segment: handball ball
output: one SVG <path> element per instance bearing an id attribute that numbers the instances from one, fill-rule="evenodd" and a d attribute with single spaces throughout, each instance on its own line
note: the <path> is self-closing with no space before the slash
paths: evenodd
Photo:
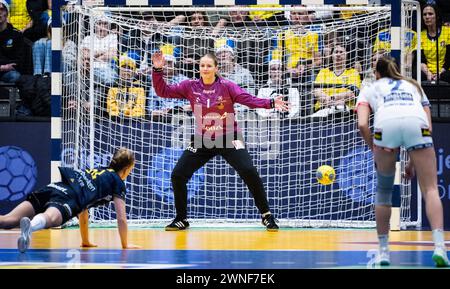
<path id="1" fill-rule="evenodd" d="M 334 168 L 330 166 L 326 165 L 322 165 L 317 169 L 316 176 L 319 183 L 323 185 L 327 185 L 331 184 L 335 181 L 336 175 Z"/>

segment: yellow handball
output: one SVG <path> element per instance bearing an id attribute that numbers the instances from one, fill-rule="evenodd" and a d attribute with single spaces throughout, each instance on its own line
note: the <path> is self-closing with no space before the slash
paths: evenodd
<path id="1" fill-rule="evenodd" d="M 336 178 L 336 174 L 334 168 L 330 166 L 326 165 L 323 165 L 318 168 L 316 173 L 316 177 L 319 183 L 323 185 L 328 185 L 332 184 L 335 180 Z"/>

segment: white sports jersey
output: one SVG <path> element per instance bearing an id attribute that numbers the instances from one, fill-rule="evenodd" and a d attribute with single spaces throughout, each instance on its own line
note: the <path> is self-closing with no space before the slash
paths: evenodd
<path id="1" fill-rule="evenodd" d="M 369 105 L 374 115 L 374 125 L 386 120 L 412 116 L 417 117 L 428 123 L 428 118 L 422 106 L 429 106 L 429 101 L 422 89 L 423 97 L 421 94 L 413 84 L 405 80 L 396 80 L 389 78 L 381 78 L 373 83 L 372 85 L 363 89 L 358 96 L 357 107 L 364 104 Z"/>

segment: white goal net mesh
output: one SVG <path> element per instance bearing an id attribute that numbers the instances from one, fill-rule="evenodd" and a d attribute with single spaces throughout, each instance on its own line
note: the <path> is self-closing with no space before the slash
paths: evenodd
<path id="1" fill-rule="evenodd" d="M 157 50 L 162 51 L 166 60 L 164 72 L 167 83 L 175 84 L 185 79 L 199 78 L 198 60 L 206 53 L 216 53 L 221 75 L 235 82 L 251 93 L 263 99 L 282 94 L 291 106 L 289 113 L 235 106 L 239 126 L 243 132 L 246 144 L 265 186 L 271 210 L 282 224 L 293 226 L 354 227 L 375 226 L 373 205 L 376 181 L 372 156 L 358 132 L 354 104 L 361 87 L 373 81 L 372 62 L 376 54 L 389 52 L 388 39 L 379 34 L 390 30 L 390 7 L 311 7 L 300 6 L 257 9 L 250 7 L 129 8 L 95 8 L 68 6 L 62 13 L 63 50 L 62 106 L 63 124 L 63 165 L 79 168 L 106 166 L 113 151 L 122 146 L 133 149 L 137 160 L 135 169 L 127 180 L 127 216 L 137 223 L 162 223 L 175 216 L 171 172 L 192 135 L 194 120 L 186 101 L 159 98 L 152 87 L 150 55 Z M 217 222 L 250 223 L 259 220 L 259 214 L 248 189 L 233 169 L 221 157 L 216 157 L 195 173 L 189 183 L 188 218 L 199 223 Z M 319 185 L 316 179 L 316 169 L 322 165 L 331 165 L 338 176 L 333 185 Z M 402 197 L 402 222 L 411 222 L 411 198 L 408 183 L 401 184 Z M 92 210 L 91 218 L 97 222 L 108 222 L 116 217 L 110 206 Z M 406 13 L 405 23 L 412 26 L 412 13 Z"/>

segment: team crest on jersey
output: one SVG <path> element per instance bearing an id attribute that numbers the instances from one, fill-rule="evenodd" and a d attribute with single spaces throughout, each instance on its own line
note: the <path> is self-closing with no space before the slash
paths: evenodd
<path id="1" fill-rule="evenodd" d="M 225 101 L 224 101 L 222 96 L 219 96 L 217 100 L 218 102 L 217 107 L 219 108 L 217 109 L 223 110 L 225 107 Z"/>
<path id="2" fill-rule="evenodd" d="M 422 136 L 425 137 L 431 137 L 432 135 L 430 130 L 428 129 L 430 128 L 423 128 L 421 130 L 422 132 Z"/>
<path id="3" fill-rule="evenodd" d="M 445 41 L 441 41 L 440 45 L 441 47 L 445 47 L 446 46 L 446 42 Z"/>
<path id="4" fill-rule="evenodd" d="M 11 48 L 13 45 L 13 39 L 9 39 L 8 41 L 7 39 L 6 46 L 7 48 Z"/>
<path id="5" fill-rule="evenodd" d="M 382 139 L 382 131 L 380 130 L 375 130 L 374 132 L 374 136 L 373 136 L 375 140 L 381 141 Z"/>

